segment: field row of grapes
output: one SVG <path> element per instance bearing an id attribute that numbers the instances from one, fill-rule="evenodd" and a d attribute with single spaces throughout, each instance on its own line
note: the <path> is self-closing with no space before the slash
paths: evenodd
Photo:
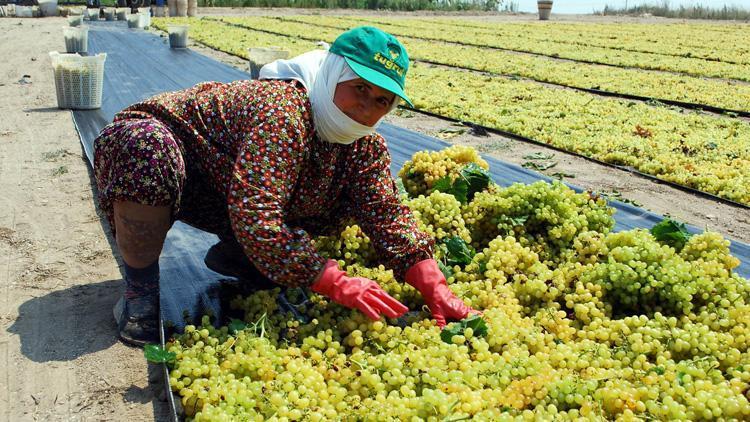
<path id="1" fill-rule="evenodd" d="M 586 47 L 601 47 L 618 50 L 700 59 L 738 64 L 750 64 L 750 48 L 742 44 L 742 40 L 746 39 L 750 33 L 745 25 L 710 25 L 689 23 L 660 25 L 619 23 L 596 24 L 590 23 L 532 22 L 520 22 L 484 23 L 454 18 L 406 19 L 390 19 L 363 17 L 354 17 L 349 21 L 362 22 L 371 22 L 409 27 L 451 28 L 461 30 L 467 33 L 479 33 L 494 36 L 500 39 L 508 37 L 522 37 L 547 43 L 570 44 Z"/>
<path id="2" fill-rule="evenodd" d="M 730 110 L 750 112 L 750 84 L 741 83 L 654 71 L 610 67 L 555 60 L 545 57 L 525 55 L 503 51 L 489 51 L 485 48 L 406 37 L 401 38 L 409 52 L 412 59 L 513 77 L 517 76 L 545 82 L 586 89 L 596 89 L 613 93 L 704 105 Z M 279 17 L 276 23 L 274 18 L 223 18 L 222 21 L 250 29 L 270 31 L 290 36 L 309 38 L 315 37 L 330 42 L 343 31 L 363 23 L 339 20 L 326 24 L 307 22 L 299 24 L 297 20 L 305 17 Z"/>
<path id="3" fill-rule="evenodd" d="M 373 24 L 397 36 L 405 36 L 484 47 L 490 47 L 515 51 L 539 54 L 545 56 L 635 68 L 676 72 L 698 76 L 722 78 L 750 81 L 750 73 L 744 62 L 736 63 L 715 61 L 692 57 L 673 56 L 627 51 L 589 45 L 584 48 L 580 45 L 560 42 L 551 42 L 547 40 L 565 37 L 564 35 L 554 35 L 554 26 L 550 27 L 550 32 L 539 38 L 534 37 L 535 30 L 531 28 L 518 30 L 511 34 L 486 33 L 481 31 L 475 31 L 459 26 L 425 24 L 421 21 L 406 25 L 402 24 L 396 25 L 392 21 L 381 18 L 359 18 L 353 19 L 349 17 L 295 16 L 278 19 L 301 21 L 316 24 L 332 24 L 340 26 L 354 26 L 366 24 Z M 731 49 L 730 39 L 721 38 L 713 41 L 724 48 Z M 736 41 L 740 52 L 748 49 L 739 37 Z M 498 28 L 507 28 L 498 24 Z M 606 35 L 606 26 L 602 29 Z M 542 31 L 544 26 L 538 26 Z"/>
<path id="4" fill-rule="evenodd" d="M 732 272 L 739 262 L 729 254 L 728 242 L 715 232 L 689 236 L 679 224 L 667 219 L 652 228 L 613 233 L 613 211 L 602 199 L 585 192 L 578 194 L 558 182 L 500 187 L 490 182 L 486 164 L 472 148 L 456 146 L 439 151 L 416 153 L 399 172 L 403 201 L 411 208 L 421 228 L 436 239 L 436 256 L 453 292 L 482 313 L 440 329 L 432 323 L 419 294 L 377 263 L 377 254 L 369 238 L 355 225 L 347 226 L 339 235 L 316 238 L 316 247 L 352 274 L 370 278 L 414 311 L 401 318 L 375 321 L 312 293 L 301 309 L 303 320 L 278 307 L 278 290 L 263 290 L 234 300 L 231 305 L 245 316 L 217 329 L 207 315 L 199 326 L 191 325 L 167 343 L 165 349 L 147 348 L 147 356 L 170 365 L 170 387 L 179 397 L 185 416 L 196 421 L 249 420 L 419 420 L 436 421 L 481 420 L 747 420 L 750 416 L 750 283 Z"/>

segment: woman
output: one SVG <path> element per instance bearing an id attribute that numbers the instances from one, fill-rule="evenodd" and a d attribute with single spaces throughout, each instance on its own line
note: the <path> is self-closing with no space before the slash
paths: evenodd
<path id="1" fill-rule="evenodd" d="M 432 240 L 418 229 L 407 207 L 401 204 L 389 170 L 390 159 L 384 139 L 374 131 L 385 115 L 396 107 L 399 99 L 410 102 L 403 90 L 409 56 L 396 38 L 373 27 L 359 27 L 342 34 L 327 51 L 313 51 L 286 61 L 277 61 L 261 69 L 261 81 L 240 81 L 227 84 L 210 82 L 182 91 L 163 94 L 134 105 L 117 114 L 95 141 L 95 170 L 101 207 L 107 214 L 125 265 L 126 292 L 118 330 L 122 341 L 138 345 L 155 340 L 158 309 L 158 259 L 168 230 L 175 219 L 219 235 L 223 241 L 210 250 L 207 261 L 215 270 L 244 264 L 249 272 L 253 266 L 277 285 L 306 286 L 344 306 L 358 309 L 372 319 L 401 316 L 408 309 L 383 291 L 377 283 L 364 278 L 350 277 L 338 268 L 336 261 L 323 259 L 312 246 L 310 234 L 352 216 L 372 240 L 385 265 L 420 291 L 438 324 L 465 317 L 471 310 L 450 291 L 432 256 Z"/>

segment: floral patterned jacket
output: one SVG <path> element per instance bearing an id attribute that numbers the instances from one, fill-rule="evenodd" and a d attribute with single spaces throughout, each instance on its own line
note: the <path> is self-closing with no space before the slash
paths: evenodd
<path id="1" fill-rule="evenodd" d="M 310 104 L 305 88 L 296 82 L 264 80 L 226 83 L 208 82 L 183 91 L 162 94 L 127 108 L 116 117 L 150 115 L 168 124 L 179 138 L 186 166 L 195 168 L 205 184 L 215 191 L 205 197 L 226 197 L 227 215 L 235 236 L 258 269 L 276 283 L 291 286 L 310 285 L 326 261 L 314 248 L 310 234 L 338 224 L 343 219 L 353 217 L 371 240 L 383 261 L 400 279 L 409 267 L 421 260 L 432 257 L 433 240 L 420 231 L 409 209 L 401 203 L 389 169 L 390 157 L 385 140 L 378 134 L 360 139 L 349 145 L 334 144 L 320 140 L 313 127 Z"/>

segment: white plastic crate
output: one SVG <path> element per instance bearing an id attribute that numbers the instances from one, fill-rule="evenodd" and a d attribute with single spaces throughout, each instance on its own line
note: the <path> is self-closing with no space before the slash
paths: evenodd
<path id="1" fill-rule="evenodd" d="M 150 27 L 151 23 L 151 17 L 150 10 L 148 10 L 144 12 L 139 12 L 142 16 L 143 21 L 142 19 L 143 27 L 144 29 L 148 29 Z"/>
<path id="2" fill-rule="evenodd" d="M 20 6 L 16 5 L 15 8 L 15 16 L 21 18 L 29 18 L 33 17 L 33 7 L 31 6 Z"/>
<path id="3" fill-rule="evenodd" d="M 88 27 L 63 27 L 63 35 L 65 40 L 66 50 L 67 53 L 87 53 L 88 37 Z"/>
<path id="4" fill-rule="evenodd" d="M 176 3 L 176 16 L 181 17 L 186 17 L 187 15 L 188 1 L 186 0 L 176 0 L 175 5 Z"/>
<path id="5" fill-rule="evenodd" d="M 130 10 L 126 8 L 122 8 L 124 9 L 117 9 L 116 16 L 116 20 L 121 21 L 125 21 L 127 20 L 127 16 L 130 14 Z"/>
<path id="6" fill-rule="evenodd" d="M 167 25 L 167 31 L 168 29 L 170 48 L 174 49 L 187 48 L 189 25 Z"/>
<path id="7" fill-rule="evenodd" d="M 265 65 L 279 59 L 287 59 L 291 53 L 287 50 L 284 50 L 277 46 L 271 46 L 267 47 L 254 47 L 248 48 L 248 53 L 250 73 L 252 79 L 257 79 L 259 76 L 260 69 Z"/>
<path id="8" fill-rule="evenodd" d="M 95 109 L 101 107 L 103 84 L 104 65 L 106 58 L 106 53 L 100 53 L 95 56 L 83 57 L 77 54 L 63 54 L 56 52 L 49 52 L 52 63 L 58 106 L 59 108 L 80 109 Z"/>
<path id="9" fill-rule="evenodd" d="M 128 28 L 137 29 L 142 29 L 146 27 L 146 16 L 140 13 L 135 14 L 131 14 L 127 16 Z"/>
<path id="10" fill-rule="evenodd" d="M 38 0 L 38 5 L 39 5 L 42 16 L 58 16 L 58 0 Z"/>
<path id="11" fill-rule="evenodd" d="M 83 21 L 84 17 L 83 15 L 71 15 L 67 17 L 67 19 L 70 26 L 71 27 L 77 27 L 81 26 Z"/>

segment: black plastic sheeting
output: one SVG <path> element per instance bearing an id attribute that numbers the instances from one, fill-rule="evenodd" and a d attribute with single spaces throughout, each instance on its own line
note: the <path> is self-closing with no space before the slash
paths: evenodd
<path id="1" fill-rule="evenodd" d="M 190 50 L 171 50 L 166 39 L 140 30 L 127 29 L 125 22 L 91 22 L 89 34 L 89 54 L 106 52 L 105 72 L 102 108 L 98 110 L 74 111 L 74 121 L 89 161 L 92 161 L 92 142 L 99 132 L 112 118 L 116 112 L 129 105 L 161 92 L 183 89 L 204 81 L 230 81 L 249 78 L 248 74 Z M 160 261 L 161 275 L 161 306 L 163 320 L 174 323 L 178 329 L 184 325 L 185 317 L 192 320 L 208 311 L 221 320 L 221 302 L 227 297 L 222 297 L 224 292 L 233 290 L 234 284 L 205 267 L 203 258 L 208 248 L 217 240 L 215 236 L 178 222 L 169 232 Z M 451 144 L 414 132 L 384 123 L 379 132 L 387 139 L 392 156 L 392 171 L 395 175 L 405 161 L 416 151 L 441 149 Z M 616 208 L 616 230 L 650 227 L 661 220 L 661 216 L 621 202 L 612 201 L 611 205 Z M 485 157 L 490 164 L 492 177 L 498 184 L 507 185 L 517 182 L 526 183 L 551 179 L 516 165 Z M 737 242 L 732 242 L 732 252 L 743 262 L 736 272 L 750 278 L 750 246 Z M 693 226 L 689 228 L 695 232 L 701 231 Z"/>

